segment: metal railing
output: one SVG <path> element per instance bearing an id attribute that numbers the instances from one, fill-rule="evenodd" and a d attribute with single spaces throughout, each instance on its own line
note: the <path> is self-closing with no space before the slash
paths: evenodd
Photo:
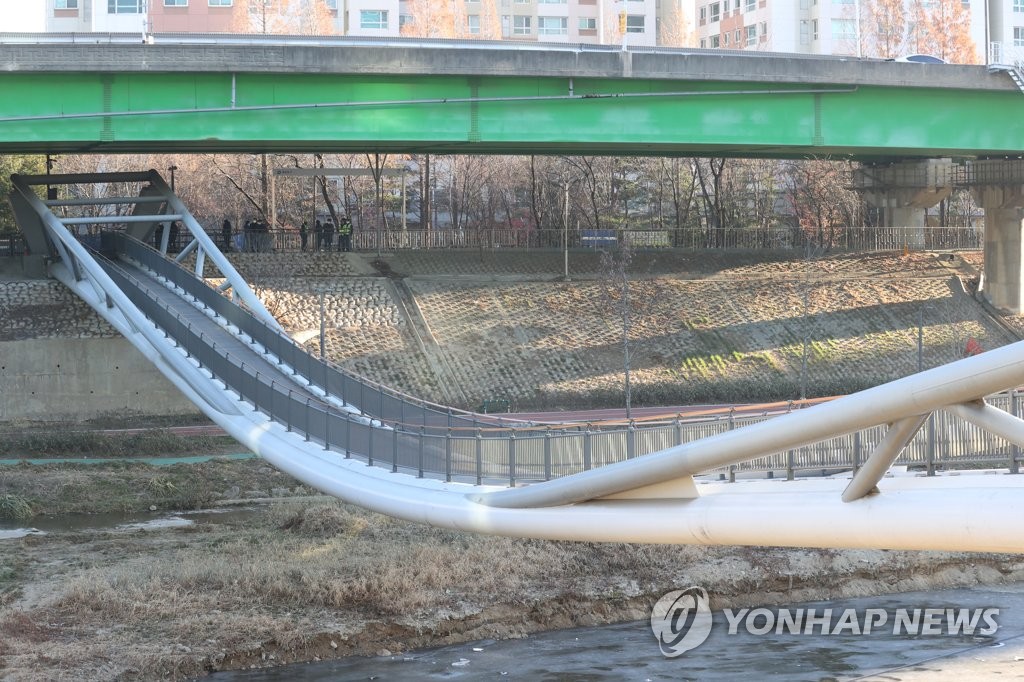
<path id="1" fill-rule="evenodd" d="M 26 248 L 24 238 L 19 234 L 9 234 L 0 236 L 0 257 L 14 257 L 24 255 Z"/>
<path id="2" fill-rule="evenodd" d="M 359 457 L 370 464 L 416 475 L 473 483 L 503 483 L 509 485 L 553 479 L 637 457 L 763 420 L 765 417 L 737 418 L 731 415 L 690 423 L 678 418 L 652 424 L 629 423 L 625 428 L 607 428 L 584 424 L 565 426 L 502 426 L 482 416 L 450 410 L 400 394 L 324 363 L 226 298 L 192 274 L 142 244 L 121 235 L 113 239 L 126 255 L 167 279 L 251 337 L 290 368 L 330 394 L 354 403 L 374 420 L 341 410 L 297 390 L 291 383 L 274 379 L 217 347 L 216 341 L 146 293 L 144 284 L 111 266 L 110 274 L 144 313 L 200 364 L 257 409 L 305 439 L 349 457 Z M 935 413 L 903 452 L 898 462 L 932 473 L 936 468 L 999 463 L 1016 472 L 1021 455 L 1017 447 L 945 412 Z M 789 451 L 781 452 L 718 470 L 721 477 L 734 478 L 738 473 L 779 472 L 791 478 L 798 472 L 857 469 L 884 435 L 883 425 Z M 1017 393 L 992 397 L 989 403 L 1016 415 L 1021 414 Z"/>
<path id="3" fill-rule="evenodd" d="M 628 241 L 636 248 L 751 249 L 803 250 L 809 245 L 840 251 L 859 252 L 904 250 L 981 250 L 984 242 L 984 230 L 973 227 L 838 227 L 815 231 L 792 228 L 744 228 L 660 229 L 653 226 L 618 230 L 578 230 L 544 229 L 536 230 L 501 228 L 380 230 L 356 229 L 351 238 L 351 250 L 365 252 L 440 249 L 559 249 L 567 246 L 572 249 L 605 247 L 621 241 Z M 294 230 L 276 230 L 240 239 L 231 247 L 237 252 L 297 252 L 302 250 L 300 234 Z M 330 244 L 319 243 L 311 231 L 307 236 L 306 252 L 340 252 L 342 247 L 336 234 Z"/>

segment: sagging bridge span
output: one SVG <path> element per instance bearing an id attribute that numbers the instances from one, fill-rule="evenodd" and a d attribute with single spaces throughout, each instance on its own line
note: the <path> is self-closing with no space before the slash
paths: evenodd
<path id="1" fill-rule="evenodd" d="M 494 426 L 473 415 L 418 401 L 346 373 L 308 353 L 282 329 L 156 171 L 95 176 L 14 176 L 13 205 L 32 248 L 51 251 L 49 270 L 123 334 L 193 402 L 238 441 L 304 483 L 345 500 L 396 517 L 460 530 L 541 538 L 601 541 L 934 549 L 1024 552 L 1019 523 L 1024 506 L 1024 475 L 882 478 L 930 413 L 942 410 L 1019 445 L 1024 445 L 1024 421 L 985 403 L 984 396 L 1024 383 L 1024 341 L 856 394 L 735 430 L 679 444 L 661 432 L 632 429 L 598 436 Z M 885 425 L 884 435 L 864 444 L 872 452 L 849 479 L 697 485 L 695 475 L 877 426 Z M 108 182 L 140 188 L 137 195 L 99 199 L 41 200 L 35 186 Z M 192 235 L 188 247 L 174 259 L 167 255 L 169 222 L 179 220 Z M 81 224 L 111 226 L 95 249 L 81 243 L 72 231 Z M 78 213 L 86 204 L 129 207 L 127 214 Z M 203 276 L 207 266 L 225 279 L 215 288 Z M 194 266 L 181 265 L 194 254 Z"/>

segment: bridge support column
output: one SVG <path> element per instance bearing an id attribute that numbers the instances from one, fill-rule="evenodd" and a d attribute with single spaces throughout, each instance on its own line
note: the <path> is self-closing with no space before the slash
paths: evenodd
<path id="1" fill-rule="evenodd" d="M 984 275 L 982 291 L 988 301 L 999 310 L 1015 314 L 1024 312 L 1024 161 L 1017 159 L 976 160 L 964 166 L 960 182 L 971 188 L 974 199 L 984 209 Z"/>
<path id="2" fill-rule="evenodd" d="M 854 175 L 854 187 L 862 192 L 868 203 L 883 209 L 885 227 L 908 228 L 902 236 L 905 244 L 911 248 L 925 248 L 925 242 L 926 210 L 949 196 L 953 188 L 953 167 L 950 159 L 931 159 L 918 161 L 906 161 L 885 166 L 862 166 Z"/>
<path id="3" fill-rule="evenodd" d="M 984 276 L 983 293 L 988 301 L 998 309 L 1015 314 L 1021 313 L 1024 300 L 1024 240 L 1021 235 L 1024 230 L 1024 211 L 1022 207 L 1022 186 L 1012 187 L 982 187 L 975 190 L 976 199 L 984 209 L 985 219 L 984 246 Z"/>

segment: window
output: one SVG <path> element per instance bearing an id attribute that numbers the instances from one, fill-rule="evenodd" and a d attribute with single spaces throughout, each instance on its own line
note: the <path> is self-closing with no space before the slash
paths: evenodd
<path id="1" fill-rule="evenodd" d="M 746 0 L 745 11 L 752 12 L 756 10 L 757 0 Z"/>
<path id="2" fill-rule="evenodd" d="M 143 0 L 108 0 L 108 13 L 113 14 L 142 14 L 142 8 Z"/>
<path id="3" fill-rule="evenodd" d="M 850 5 L 855 4 L 853 0 L 832 0 L 832 4 L 837 5 Z"/>
<path id="4" fill-rule="evenodd" d="M 720 38 L 717 34 L 710 37 L 710 48 L 720 48 Z"/>
<path id="5" fill-rule="evenodd" d="M 399 14 L 399 26 L 410 25 L 414 23 L 414 15 L 405 13 L 407 14 Z"/>
<path id="6" fill-rule="evenodd" d="M 596 21 L 597 21 L 595 17 L 580 17 L 578 26 L 579 30 L 597 30 Z"/>
<path id="7" fill-rule="evenodd" d="M 710 13 L 710 20 L 712 23 L 720 21 L 720 2 L 716 2 L 709 5 Z"/>
<path id="8" fill-rule="evenodd" d="M 722 37 L 722 42 L 723 46 L 728 47 L 730 43 L 730 36 L 729 32 L 725 32 Z"/>
<path id="9" fill-rule="evenodd" d="M 766 38 L 768 33 L 767 22 L 763 21 L 764 22 L 760 22 L 759 34 L 763 42 Z"/>
<path id="10" fill-rule="evenodd" d="M 811 28 L 812 40 L 816 41 L 819 40 L 819 32 L 818 19 L 812 19 L 811 22 Z"/>
<path id="11" fill-rule="evenodd" d="M 757 32 L 757 25 L 750 25 L 745 27 L 746 39 L 746 45 L 749 46 L 756 44 Z"/>
<path id="12" fill-rule="evenodd" d="M 360 29 L 379 30 L 388 28 L 388 10 L 360 10 Z"/>
<path id="13" fill-rule="evenodd" d="M 702 6 L 699 10 L 699 20 L 702 25 L 706 23 L 707 15 L 707 6 Z"/>
<path id="14" fill-rule="evenodd" d="M 837 41 L 844 40 L 856 40 L 856 30 L 855 21 L 851 19 L 831 19 L 832 35 L 832 39 Z"/>
<path id="15" fill-rule="evenodd" d="M 55 0 L 55 9 L 59 10 L 74 9 L 78 9 L 78 0 Z"/>
<path id="16" fill-rule="evenodd" d="M 514 15 L 513 20 L 513 35 L 529 35 L 531 32 L 531 17 L 522 15 Z"/>
<path id="17" fill-rule="evenodd" d="M 538 17 L 538 35 L 565 35 L 567 32 L 567 25 L 568 21 L 567 17 Z"/>
<path id="18" fill-rule="evenodd" d="M 1018 13 L 1024 13 L 1024 0 L 1013 0 L 1013 12 Z"/>
<path id="19" fill-rule="evenodd" d="M 169 7 L 186 7 L 188 4 L 188 0 L 163 0 L 164 6 Z"/>
<path id="20" fill-rule="evenodd" d="M 338 0 L 325 0 L 327 8 L 330 10 L 335 11 L 338 9 Z"/>
<path id="21" fill-rule="evenodd" d="M 516 4 L 526 4 L 530 1 L 528 0 L 514 0 Z"/>
<path id="22" fill-rule="evenodd" d="M 643 33 L 645 30 L 645 19 L 644 15 L 628 15 L 626 22 L 626 33 Z"/>
<path id="23" fill-rule="evenodd" d="M 706 39 L 701 39 L 700 42 L 700 48 L 702 49 L 706 49 L 707 47 L 707 43 Z"/>
<path id="24" fill-rule="evenodd" d="M 232 7 L 232 0 L 208 0 L 208 6 L 213 7 Z"/>
<path id="25" fill-rule="evenodd" d="M 740 45 L 742 41 L 742 29 L 736 29 L 734 33 L 733 40 L 734 44 Z"/>
<path id="26" fill-rule="evenodd" d="M 800 20 L 800 44 L 805 45 L 809 44 L 810 40 L 809 35 L 809 22 L 806 20 Z"/>
<path id="27" fill-rule="evenodd" d="M 480 34 L 480 15 L 469 15 L 466 17 L 467 21 L 467 30 L 469 34 Z"/>
<path id="28" fill-rule="evenodd" d="M 1013 32 L 1013 41 L 1014 47 L 1024 47 L 1024 27 L 1014 27 Z"/>
<path id="29" fill-rule="evenodd" d="M 567 0 L 537 0 L 538 4 L 567 4 Z"/>

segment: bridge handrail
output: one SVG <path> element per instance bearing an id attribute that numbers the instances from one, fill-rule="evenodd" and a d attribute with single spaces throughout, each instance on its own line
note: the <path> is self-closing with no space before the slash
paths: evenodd
<path id="1" fill-rule="evenodd" d="M 565 430 L 507 427 L 489 430 L 452 428 L 438 434 L 404 424 L 374 424 L 332 407 L 325 402 L 297 396 L 296 392 L 253 371 L 222 354 L 175 312 L 147 297 L 136 302 L 210 372 L 224 381 L 261 412 L 328 449 L 363 458 L 369 463 L 452 480 L 517 483 L 552 479 L 595 468 L 764 420 L 764 417 L 744 417 L 686 424 L 678 420 L 646 429 L 630 427 L 611 430 Z M 980 435 L 976 428 L 942 411 L 933 416 L 935 427 L 923 430 L 909 446 L 899 461 L 929 467 L 952 461 L 1018 461 L 1020 452 L 986 434 Z M 722 476 L 745 472 L 785 470 L 791 476 L 796 470 L 857 467 L 884 434 L 883 425 L 791 451 L 776 453 L 722 469 Z M 990 397 L 990 404 L 1018 413 L 1018 397 L 1013 393 Z M 965 450 L 990 450 L 984 455 L 963 454 Z"/>
<path id="2" fill-rule="evenodd" d="M 109 240 L 120 250 L 196 298 L 202 305 L 211 309 L 304 377 L 326 393 L 346 400 L 367 413 L 389 422 L 415 423 L 427 427 L 448 426 L 479 427 L 481 420 L 478 415 L 419 399 L 350 372 L 328 361 L 315 357 L 283 331 L 272 328 L 246 309 L 236 305 L 205 281 L 178 263 L 167 259 L 150 246 L 121 233 L 110 233 Z M 389 415 L 384 408 L 385 396 L 397 402 L 398 415 Z M 365 398 L 367 389 L 379 394 L 378 412 L 374 412 L 371 403 Z M 422 419 L 417 420 L 405 415 L 405 411 L 414 406 L 423 411 Z M 494 419 L 483 418 L 484 424 Z"/>

